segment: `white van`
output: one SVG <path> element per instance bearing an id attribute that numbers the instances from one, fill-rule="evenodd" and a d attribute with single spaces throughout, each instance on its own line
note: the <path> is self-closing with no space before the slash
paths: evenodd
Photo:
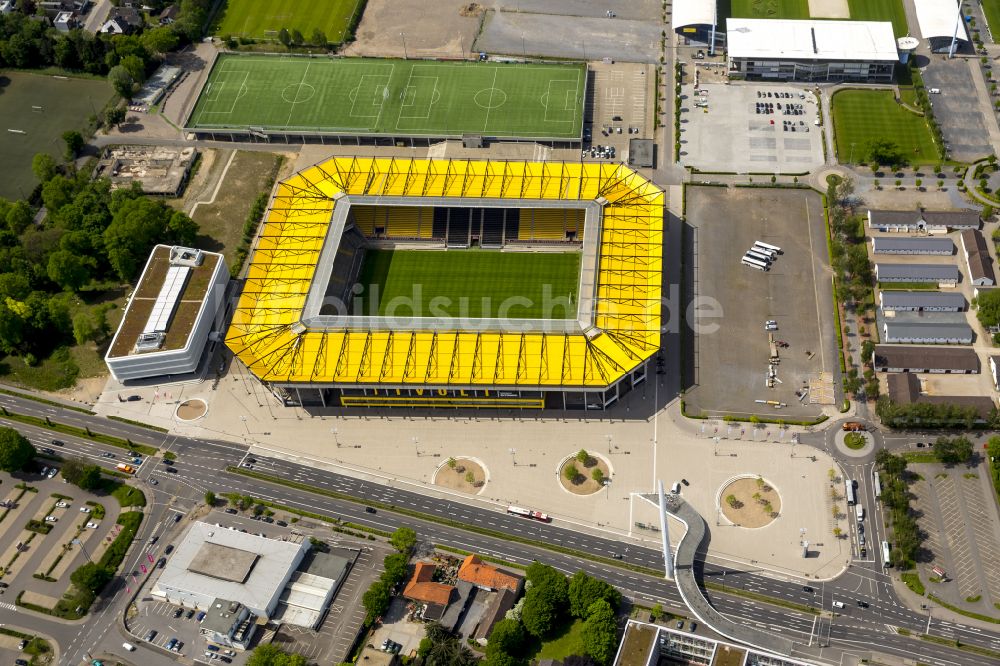
<path id="1" fill-rule="evenodd" d="M 857 521 L 863 521 L 865 513 L 864 507 L 859 504 L 855 506 Z"/>
<path id="2" fill-rule="evenodd" d="M 676 495 L 680 493 L 680 483 L 678 482 L 674 482 L 671 488 L 671 493 Z"/>
<path id="3" fill-rule="evenodd" d="M 844 602 L 838 601 L 832 601 L 832 606 L 839 609 L 843 609 L 845 606 Z"/>
<path id="4" fill-rule="evenodd" d="M 122 644 L 122 647 L 126 650 L 130 652 L 136 650 L 135 646 L 127 642 L 126 642 Z"/>

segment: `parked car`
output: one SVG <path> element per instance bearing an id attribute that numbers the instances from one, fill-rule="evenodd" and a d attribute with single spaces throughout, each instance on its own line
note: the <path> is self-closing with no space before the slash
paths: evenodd
<path id="1" fill-rule="evenodd" d="M 165 548 L 163 553 L 168 555 L 174 550 L 174 546 L 172 544 L 168 544 Z"/>
<path id="2" fill-rule="evenodd" d="M 150 642 L 156 637 L 158 632 L 155 630 L 151 630 L 146 634 L 145 639 L 148 642 Z"/>
<path id="3" fill-rule="evenodd" d="M 65 443 L 59 440 L 55 439 L 51 440 L 51 442 L 52 446 L 58 446 L 62 447 L 65 446 Z"/>
<path id="4" fill-rule="evenodd" d="M 205 613 L 207 612 L 201 611 L 203 612 L 199 612 L 196 618 L 197 622 L 202 623 L 205 618 L 207 614 Z"/>
<path id="5" fill-rule="evenodd" d="M 177 643 L 178 642 L 176 638 L 171 638 L 164 646 L 165 649 L 169 650 L 173 650 L 174 647 Z M 179 616 L 179 612 L 178 610 L 178 614 Z"/>
<path id="6" fill-rule="evenodd" d="M 684 626 L 684 621 L 679 619 L 676 623 L 676 627 L 678 630 L 682 630 Z"/>
<path id="7" fill-rule="evenodd" d="M 173 614 L 173 618 L 180 618 L 184 611 L 180 608 L 179 608 L 175 610 Z"/>
<path id="8" fill-rule="evenodd" d="M 213 652 L 219 652 L 220 648 L 217 646 L 210 644 L 208 645 L 207 646 L 207 650 Z"/>
<path id="9" fill-rule="evenodd" d="M 80 512 L 83 513 L 87 514 L 91 513 L 91 509 L 89 507 L 83 506 L 84 507 L 80 507 Z"/>
<path id="10" fill-rule="evenodd" d="M 195 612 L 193 609 L 189 609 L 185 614 L 185 619 L 190 619 L 194 616 Z"/>
<path id="11" fill-rule="evenodd" d="M 99 527 L 99 523 L 92 521 L 91 521 L 86 524 L 86 527 L 92 529 L 96 529 Z"/>
<path id="12" fill-rule="evenodd" d="M 276 525 L 280 527 L 287 527 L 288 523 L 282 520 L 278 520 L 277 522 L 276 520 Z"/>
<path id="13" fill-rule="evenodd" d="M 51 516 L 46 516 L 43 521 L 50 523 L 54 523 L 58 521 L 57 517 Z"/>
<path id="14" fill-rule="evenodd" d="M 57 501 L 56 507 L 61 508 L 66 508 L 70 506 L 67 502 L 63 501 L 59 501 L 58 503 Z"/>
<path id="15" fill-rule="evenodd" d="M 53 467 L 49 469 L 48 473 L 46 475 L 48 479 L 54 478 L 58 472 L 58 468 Z"/>
<path id="16" fill-rule="evenodd" d="M 225 513 L 233 515 L 237 514 L 238 512 L 236 509 L 232 508 L 225 508 Z"/>
<path id="17" fill-rule="evenodd" d="M 173 467 L 168 467 L 166 470 L 167 473 L 171 473 L 175 474 L 177 473 L 177 469 Z"/>
<path id="18" fill-rule="evenodd" d="M 154 535 L 151 535 L 148 540 L 148 544 L 151 545 L 155 544 L 158 540 L 158 536 Z"/>

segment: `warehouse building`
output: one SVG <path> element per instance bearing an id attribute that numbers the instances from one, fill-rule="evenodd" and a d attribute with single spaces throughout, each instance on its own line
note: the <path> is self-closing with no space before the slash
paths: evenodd
<path id="1" fill-rule="evenodd" d="M 893 345 L 876 345 L 872 358 L 873 368 L 878 372 L 898 373 L 902 372 L 944 374 L 978 374 L 980 370 L 979 357 L 972 348 L 926 347 Z"/>
<path id="2" fill-rule="evenodd" d="M 973 344 L 973 331 L 969 325 L 962 323 L 939 323 L 935 322 L 901 323 L 885 321 L 883 325 L 883 340 L 887 343 L 912 344 Z"/>
<path id="3" fill-rule="evenodd" d="M 960 236 L 963 252 L 965 256 L 970 280 L 973 285 L 980 286 L 995 286 L 996 280 L 988 247 L 982 233 L 977 229 L 969 229 L 962 232 Z"/>
<path id="4" fill-rule="evenodd" d="M 755 80 L 802 81 L 848 81 L 891 84 L 898 55 L 891 22 L 751 19 L 731 18 L 726 21 L 728 67 L 730 78 Z"/>
<path id="5" fill-rule="evenodd" d="M 961 293 L 952 292 L 922 291 L 884 290 L 879 292 L 880 308 L 885 312 L 913 311 L 918 312 L 956 312 L 965 311 L 967 304 L 965 298 Z"/>
<path id="6" fill-rule="evenodd" d="M 960 50 L 967 45 L 969 40 L 967 31 L 957 3 L 947 0 L 914 0 L 914 6 L 920 33 L 927 41 L 932 53 L 952 53 Z"/>
<path id="7" fill-rule="evenodd" d="M 196 371 L 202 358 L 212 329 L 221 329 L 225 293 L 229 280 L 229 272 L 221 254 L 177 246 L 157 245 L 153 250 L 129 301 L 123 318 L 105 356 L 106 363 L 115 380 L 122 382 L 153 377 L 185 375 Z"/>
<path id="8" fill-rule="evenodd" d="M 950 230 L 979 229 L 980 224 L 979 212 L 974 210 L 946 211 L 930 211 L 922 210 L 914 211 L 874 210 L 868 209 L 868 223 L 870 228 L 885 232 L 933 232 L 944 233 Z"/>
<path id="9" fill-rule="evenodd" d="M 954 251 L 954 243 L 947 237 L 907 237 L 883 236 L 872 238 L 873 253 L 878 254 L 932 255 L 951 256 Z"/>
<path id="10" fill-rule="evenodd" d="M 713 40 L 717 44 L 721 43 L 723 35 L 717 30 L 717 0 L 676 0 L 672 6 L 671 25 L 674 32 L 683 39 L 683 45 L 703 45 L 712 46 Z"/>
<path id="11" fill-rule="evenodd" d="M 897 264 L 875 263 L 875 274 L 877 282 L 925 282 L 952 285 L 957 285 L 960 275 L 958 268 L 950 264 Z"/>

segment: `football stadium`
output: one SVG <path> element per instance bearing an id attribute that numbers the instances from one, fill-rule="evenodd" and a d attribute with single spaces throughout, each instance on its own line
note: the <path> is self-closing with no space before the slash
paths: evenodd
<path id="1" fill-rule="evenodd" d="M 186 123 L 186 130 L 204 139 L 274 140 L 284 142 L 315 142 L 356 145 L 364 141 L 426 145 L 432 139 L 469 137 L 532 140 L 574 144 L 579 143 L 582 132 L 588 68 L 582 64 L 539 64 L 351 58 L 318 58 L 223 54 L 217 58 Z"/>
<path id="2" fill-rule="evenodd" d="M 286 404 L 307 407 L 448 407 L 453 408 L 604 409 L 647 378 L 647 363 L 660 346 L 664 192 L 622 164 L 354 157 L 335 157 L 295 174 L 275 187 L 225 342 L 249 370 Z"/>

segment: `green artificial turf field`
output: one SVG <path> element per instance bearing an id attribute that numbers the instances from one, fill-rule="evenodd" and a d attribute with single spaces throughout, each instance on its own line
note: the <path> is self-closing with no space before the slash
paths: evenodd
<path id="1" fill-rule="evenodd" d="M 577 138 L 581 135 L 586 74 L 585 65 L 540 65 L 392 60 L 353 58 L 319 58 L 222 55 L 217 60 L 187 124 L 190 129 L 245 129 L 249 127 L 318 133 L 459 136 L 466 133 L 531 138 Z"/>
<path id="2" fill-rule="evenodd" d="M 249 37 L 257 39 L 277 40 L 277 32 L 284 28 L 290 31 L 297 28 L 308 41 L 316 28 L 322 30 L 330 42 L 342 42 L 349 29 L 354 15 L 362 0 L 228 0 L 216 34 Z"/>
<path id="3" fill-rule="evenodd" d="M 477 249 L 463 250 L 368 250 L 365 254 L 358 282 L 365 287 L 364 294 L 369 295 L 377 284 L 379 295 L 379 315 L 465 317 L 475 319 L 492 317 L 562 319 L 575 318 L 581 254 L 577 251 L 544 253 L 510 252 Z M 569 299 L 570 307 L 546 307 L 546 293 L 549 301 L 558 298 Z M 439 298 L 434 310 L 431 306 L 431 299 Z M 517 299 L 504 308 L 505 300 Z"/>
<path id="4" fill-rule="evenodd" d="M 731 16 L 735 18 L 781 19 L 809 19 L 809 13 L 808 0 L 731 0 Z"/>
<path id="5" fill-rule="evenodd" d="M 0 174 L 0 196 L 12 199 L 27 198 L 38 182 L 31 170 L 31 163 L 35 153 L 46 152 L 60 160 L 63 156 L 64 145 L 61 134 L 69 130 L 84 130 L 88 117 L 99 112 L 114 93 L 106 80 L 77 78 L 10 71 L 0 74 L 0 154 L 3 158 Z"/>
<path id="6" fill-rule="evenodd" d="M 838 157 L 842 161 L 861 162 L 865 157 L 866 145 L 871 139 L 882 138 L 895 142 L 910 162 L 916 164 L 938 163 L 940 159 L 931 131 L 924 118 L 905 109 L 895 102 L 892 91 L 884 90 L 842 90 L 832 97 L 832 109 Z"/>

